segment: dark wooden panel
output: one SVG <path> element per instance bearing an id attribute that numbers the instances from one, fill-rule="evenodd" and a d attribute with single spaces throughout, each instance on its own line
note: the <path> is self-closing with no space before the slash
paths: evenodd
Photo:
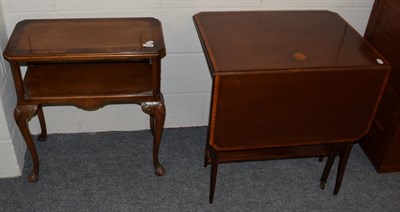
<path id="1" fill-rule="evenodd" d="M 77 63 L 73 64 L 69 63 L 39 64 L 33 65 L 29 67 L 24 81 L 26 93 L 26 99 L 60 98 L 75 97 L 88 97 L 117 95 L 122 96 L 145 95 L 152 96 L 152 67 L 147 61 L 142 62 L 126 62 L 92 63 Z"/>
<path id="2" fill-rule="evenodd" d="M 214 120 L 215 131 L 213 135 L 211 145 L 218 150 L 229 149 L 247 149 L 286 146 L 306 145 L 320 143 L 330 143 L 343 141 L 356 140 L 367 133 L 371 119 L 376 108 L 376 102 L 379 97 L 386 76 L 388 72 L 383 70 L 358 70 L 326 70 L 294 72 L 289 71 L 279 72 L 267 72 L 255 74 L 231 75 L 224 75 L 220 77 L 218 87 L 218 94 Z"/>
<path id="3" fill-rule="evenodd" d="M 400 2 L 397 0 L 380 0 L 375 2 L 373 10 L 366 30 L 365 37 L 392 65 L 392 70 L 389 82 L 383 95 L 382 100 L 377 112 L 377 115 L 371 130 L 367 137 L 360 143 L 366 153 L 378 172 L 387 172 L 400 171 L 400 82 L 400 24 Z"/>
<path id="4" fill-rule="evenodd" d="M 220 153 L 220 160 L 222 163 L 260 160 L 279 159 L 290 158 L 313 157 L 328 155 L 331 151 L 334 144 L 330 145 L 323 144 L 325 145 L 312 145 L 306 146 L 286 147 L 282 147 L 262 149 L 247 150 L 243 151 L 244 150 L 236 151 L 226 151 Z M 210 163 L 210 161 L 207 162 Z"/>
<path id="5" fill-rule="evenodd" d="M 400 5 L 399 1 L 393 0 L 381 0 L 378 5 L 373 9 L 379 10 L 380 8 L 381 12 L 375 12 L 376 17 L 372 15 L 371 19 L 376 19 L 375 25 L 368 27 L 365 35 L 366 39 L 389 61 L 393 68 L 392 77 L 396 83 L 400 84 L 400 59 L 399 55 L 400 45 Z"/>

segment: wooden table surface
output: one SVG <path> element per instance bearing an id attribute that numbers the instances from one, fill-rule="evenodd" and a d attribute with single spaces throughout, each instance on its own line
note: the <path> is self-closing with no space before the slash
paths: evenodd
<path id="1" fill-rule="evenodd" d="M 149 57 L 161 54 L 165 56 L 165 46 L 162 31 L 161 24 L 157 19 L 151 18 L 100 18 L 96 19 L 58 19 L 26 20 L 22 21 L 17 24 L 9 41 L 5 53 L 5 57 L 10 60 L 17 61 L 46 61 L 50 59 L 54 62 L 58 60 L 71 60 L 90 59 L 94 60 L 105 59 L 111 60 L 138 57 Z M 143 47 L 143 43 L 150 40 L 154 40 L 154 47 L 150 48 Z"/>
<path id="2" fill-rule="evenodd" d="M 272 71 L 290 69 L 337 68 L 360 66 L 379 66 L 376 59 L 383 59 L 346 21 L 336 14 L 328 11 L 254 11 L 250 12 L 205 12 L 197 14 L 194 18 L 206 49 L 206 54 L 211 58 L 212 72 Z"/>

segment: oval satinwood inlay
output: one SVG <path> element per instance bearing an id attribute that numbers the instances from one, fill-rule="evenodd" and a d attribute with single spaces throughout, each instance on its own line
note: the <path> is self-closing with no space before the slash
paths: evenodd
<path id="1" fill-rule="evenodd" d="M 307 57 L 304 53 L 298 52 L 297 52 L 293 54 L 293 56 L 296 60 L 301 61 L 305 60 Z"/>

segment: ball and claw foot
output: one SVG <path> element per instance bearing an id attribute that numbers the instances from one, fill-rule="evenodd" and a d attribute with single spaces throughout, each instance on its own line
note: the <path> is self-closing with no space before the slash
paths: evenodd
<path id="1" fill-rule="evenodd" d="M 155 172 L 157 176 L 164 176 L 166 171 L 165 171 L 164 167 L 160 164 L 157 164 L 153 167 L 155 168 Z"/>
<path id="2" fill-rule="evenodd" d="M 323 190 L 324 190 L 326 186 L 326 182 L 322 182 L 321 180 L 320 184 L 320 188 Z"/>
<path id="3" fill-rule="evenodd" d="M 32 170 L 28 177 L 28 181 L 31 183 L 36 182 L 37 181 L 39 177 L 38 178 L 38 173 L 36 173 L 33 171 Z"/>

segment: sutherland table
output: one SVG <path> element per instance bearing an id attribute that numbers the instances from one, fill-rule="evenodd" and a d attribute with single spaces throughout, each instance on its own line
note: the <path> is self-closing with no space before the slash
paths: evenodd
<path id="1" fill-rule="evenodd" d="M 86 110 L 95 110 L 107 104 L 126 103 L 140 104 L 144 112 L 150 115 L 150 126 L 154 138 L 153 145 L 153 162 L 157 175 L 164 175 L 165 171 L 158 159 L 158 153 L 165 116 L 165 108 L 160 86 L 160 66 L 161 58 L 165 56 L 165 48 L 162 31 L 161 24 L 158 20 L 151 18 L 124 18 L 120 19 L 74 19 L 52 20 L 26 20 L 17 24 L 4 52 L 4 57 L 10 62 L 11 66 L 18 100 L 14 115 L 18 126 L 30 151 L 33 161 L 33 169 L 28 179 L 31 183 L 38 179 L 39 169 L 39 159 L 28 126 L 29 119 L 37 113 L 41 128 L 41 133 L 37 139 L 45 141 L 47 136 L 44 116 L 42 107 L 49 105 L 73 105 Z M 25 77 L 23 79 L 20 68 L 23 64 L 28 66 Z"/>
<path id="2" fill-rule="evenodd" d="M 340 157 L 334 194 L 338 193 L 352 145 L 356 141 L 365 135 L 369 129 L 384 87 L 390 72 L 390 67 L 386 62 L 357 32 L 337 14 L 326 11 L 256 11 L 252 12 L 203 12 L 194 16 L 194 20 L 212 76 L 213 81 L 208 140 L 205 157 L 205 165 L 211 164 L 210 202 L 212 201 L 215 187 L 218 166 L 220 162 L 299 157 L 329 156 L 321 178 L 321 189 L 324 186 L 336 155 Z"/>

